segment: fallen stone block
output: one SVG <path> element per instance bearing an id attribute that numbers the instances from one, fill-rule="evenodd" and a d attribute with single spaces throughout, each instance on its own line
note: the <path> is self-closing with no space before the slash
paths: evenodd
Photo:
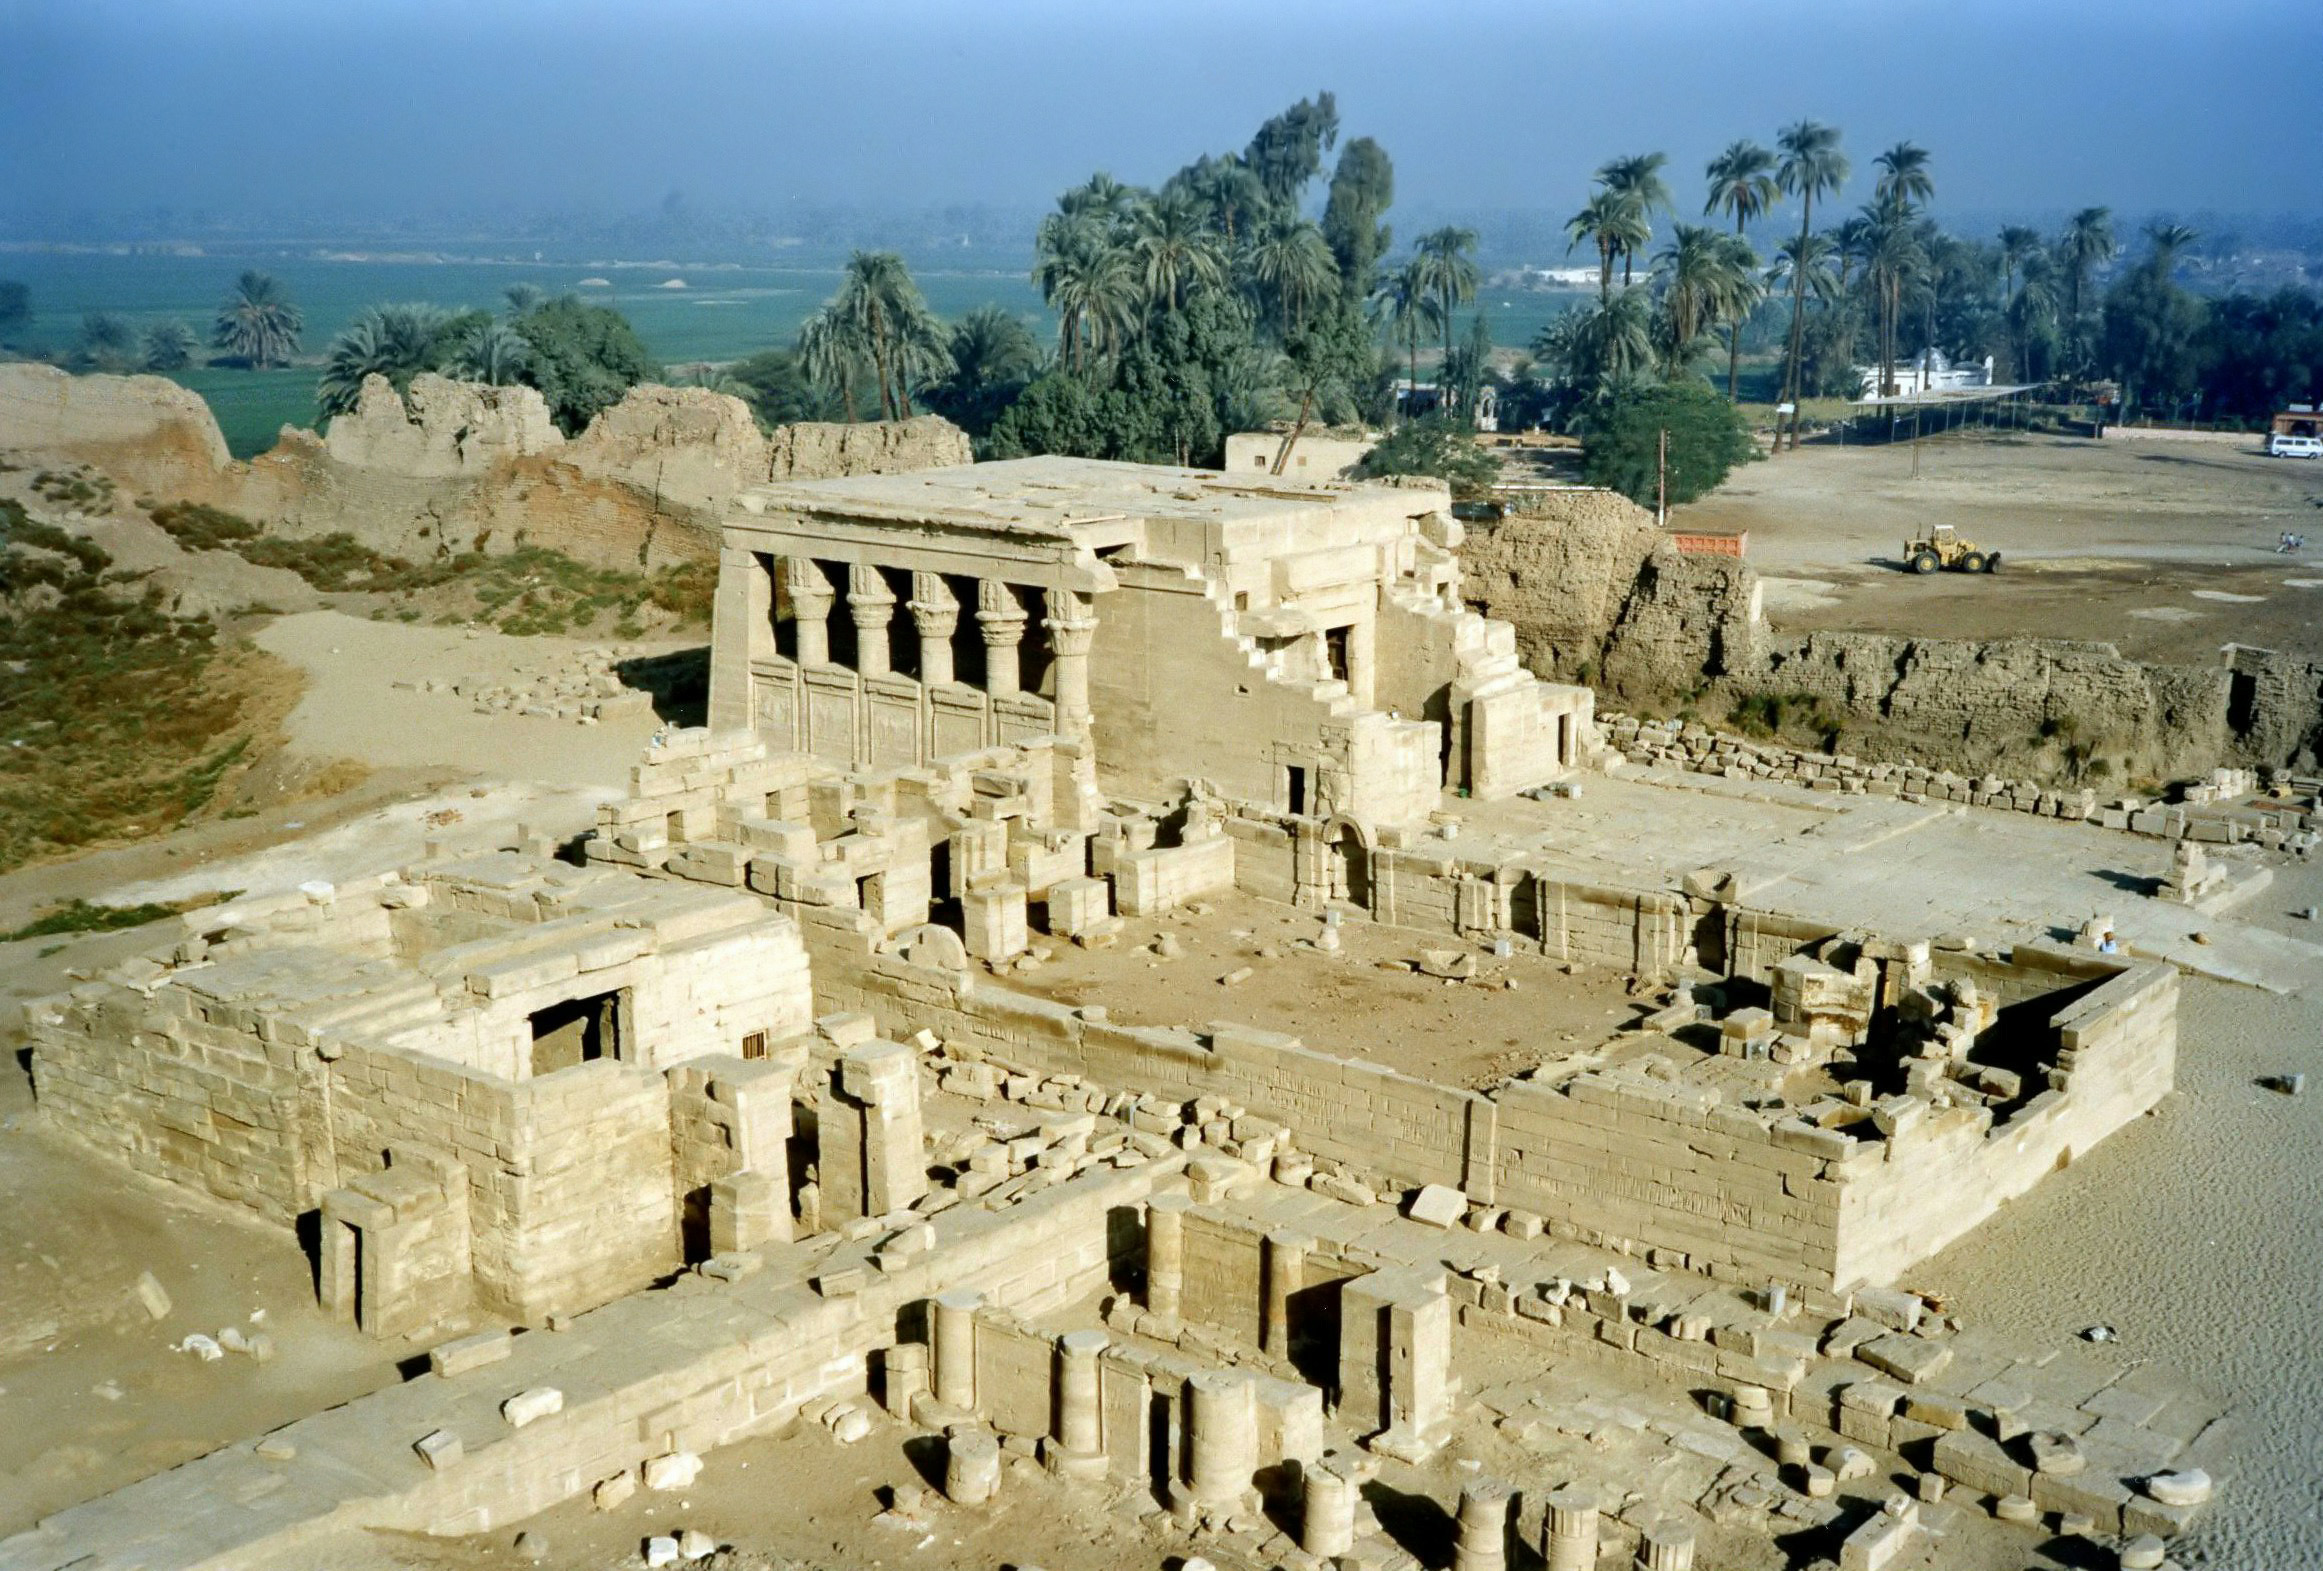
<path id="1" fill-rule="evenodd" d="M 690 1487 L 699 1476 L 703 1467 L 702 1459 L 692 1452 L 680 1451 L 649 1459 L 644 1466 L 644 1484 L 647 1489 L 657 1492 L 674 1492 Z"/>
<path id="2" fill-rule="evenodd" d="M 135 1296 L 153 1321 L 165 1319 L 171 1311 L 172 1303 L 169 1295 L 150 1271 L 142 1272 L 135 1286 Z"/>
<path id="3" fill-rule="evenodd" d="M 463 1444 L 457 1435 L 445 1430 L 436 1430 L 414 1442 L 413 1449 L 432 1471 L 443 1471 L 459 1463 L 464 1454 Z"/>
<path id="4" fill-rule="evenodd" d="M 506 1359 L 513 1350 L 513 1339 L 507 1331 L 495 1330 L 456 1339 L 431 1349 L 429 1359 L 431 1371 L 440 1377 L 450 1377 Z"/>
<path id="5" fill-rule="evenodd" d="M 1456 1225 L 1467 1215 L 1469 1201 L 1463 1192 L 1445 1185 L 1432 1184 L 1421 1187 L 1406 1212 L 1411 1219 L 1431 1226 L 1448 1229 Z"/>

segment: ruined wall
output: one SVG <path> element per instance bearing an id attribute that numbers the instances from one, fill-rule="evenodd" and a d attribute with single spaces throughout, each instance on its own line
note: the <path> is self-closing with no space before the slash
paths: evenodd
<path id="1" fill-rule="evenodd" d="M 383 553 L 415 560 L 472 550 L 506 551 L 526 542 L 623 571 L 716 558 L 716 518 L 741 488 L 771 480 L 904 471 L 973 461 L 967 435 L 938 417 L 860 426 L 798 425 L 763 434 L 740 399 L 699 388 L 636 387 L 571 441 L 556 430 L 538 393 L 530 388 L 491 388 L 422 374 L 401 397 L 381 378 L 366 381 L 356 409 L 331 421 L 324 434 L 286 426 L 275 447 L 246 464 L 232 462 L 211 412 L 199 396 L 161 377 L 74 376 L 43 365 L 0 364 L 0 448 L 93 463 L 154 500 L 192 500 L 234 511 L 288 537 L 345 532 Z"/>
<path id="2" fill-rule="evenodd" d="M 33 1043 L 32 1068 L 38 1108 L 55 1126 L 140 1172 L 207 1192 L 286 1227 L 317 1202 L 327 1181 L 311 1169 L 305 1081 L 317 1066 L 305 1043 L 273 1032 L 262 1034 L 254 1013 L 218 1007 L 205 1019 L 181 989 L 146 1004 L 123 992 L 65 1011 L 40 1002 L 27 1008 Z"/>
<path id="3" fill-rule="evenodd" d="M 394 1049 L 352 1048 L 333 1067 L 329 1113 L 334 1163 L 344 1177 L 381 1169 L 389 1146 L 426 1146 L 456 1159 L 469 1173 L 471 1254 L 478 1291 L 487 1306 L 523 1319 L 591 1307 L 642 1287 L 678 1263 L 677 1233 L 670 1177 L 669 1096 L 663 1075 L 606 1059 L 516 1084 Z"/>
<path id="4" fill-rule="evenodd" d="M 2054 779 L 2071 746 L 2143 778 L 2184 778 L 2224 765 L 2316 766 L 2323 753 L 2323 664 L 2268 651 L 2236 648 L 2219 668 L 2155 664 L 2125 658 L 2114 645 L 2025 638 L 1981 641 L 1913 638 L 1870 632 L 1779 633 L 1763 624 L 1756 572 L 1736 560 L 1681 555 L 1643 510 L 1610 493 L 1552 493 L 1500 523 L 1473 528 L 1463 549 L 1464 595 L 1486 614 L 1515 623 L 1525 663 L 1650 710 L 1735 702 L 1753 697 L 1812 698 L 1844 729 L 1846 750 L 1871 759 L 1913 758 L 1971 772 L 2000 768 Z"/>
<path id="5" fill-rule="evenodd" d="M 53 367 L 30 363 L 0 363 L 0 448 L 44 457 L 89 463 L 111 474 L 133 490 L 156 495 L 190 494 L 230 464 L 228 449 L 207 403 L 197 394 L 161 376 L 75 376 Z"/>

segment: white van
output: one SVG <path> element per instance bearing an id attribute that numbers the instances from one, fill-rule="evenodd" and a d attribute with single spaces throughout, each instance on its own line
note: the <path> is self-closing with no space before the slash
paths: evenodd
<path id="1" fill-rule="evenodd" d="M 2289 435 L 2277 433 L 2270 436 L 2267 449 L 2268 456 L 2316 459 L 2323 458 L 2323 437 Z"/>

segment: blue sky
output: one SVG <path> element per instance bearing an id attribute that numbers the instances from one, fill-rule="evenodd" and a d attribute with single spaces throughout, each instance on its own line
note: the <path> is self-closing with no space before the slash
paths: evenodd
<path id="1" fill-rule="evenodd" d="M 1346 133 L 1377 136 L 1396 159 L 1400 201 L 1433 209 L 1576 206 L 1592 168 L 1612 154 L 1663 148 L 1689 194 L 1703 161 L 1727 141 L 1807 115 L 1841 125 L 1857 163 L 1905 136 L 1934 150 L 1943 210 L 2048 213 L 2101 201 L 2120 209 L 2323 214 L 2323 160 L 2312 155 L 2323 92 L 2323 5 L 2242 0 L 1886 4 L 1816 0 L 1598 0 L 1590 5 L 1177 0 L 1168 5 L 1012 0 L 830 4 L 486 0 L 301 0 L 0 0 L 0 209 L 123 212 L 159 205 L 233 213 L 319 210 L 371 216 L 521 209 L 638 210 L 679 189 L 696 205 L 777 210 L 786 202 L 1039 204 L 1095 167 L 1150 182 L 1202 150 L 1238 147 L 1263 116 L 1320 87 L 1336 90 Z"/>

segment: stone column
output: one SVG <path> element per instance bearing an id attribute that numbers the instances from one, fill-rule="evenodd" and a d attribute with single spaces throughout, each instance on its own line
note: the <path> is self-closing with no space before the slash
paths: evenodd
<path id="1" fill-rule="evenodd" d="M 871 1041 L 843 1052 L 820 1102 L 817 1133 L 818 1159 L 826 1222 L 841 1223 L 860 1217 L 881 1217 L 910 1207 L 928 1189 L 916 1051 L 902 1044 Z"/>
<path id="2" fill-rule="evenodd" d="M 1257 1429 L 1254 1380 L 1246 1372 L 1206 1369 L 1191 1376 L 1186 1383 L 1186 1478 L 1191 1506 L 1233 1510 L 1251 1489 L 1257 1465 Z"/>
<path id="3" fill-rule="evenodd" d="M 883 1405 L 890 1415 L 902 1421 L 911 1422 L 915 1400 L 929 1391 L 930 1372 L 929 1347 L 924 1343 L 905 1342 L 886 1349 L 883 1362 Z"/>
<path id="4" fill-rule="evenodd" d="M 1328 1464 L 1305 1469 L 1302 1498 L 1300 1546 L 1304 1552 L 1324 1562 L 1353 1550 L 1357 1484 L 1353 1478 Z"/>
<path id="5" fill-rule="evenodd" d="M 1094 1330 L 1078 1330 L 1064 1334 L 1058 1341 L 1056 1448 L 1051 1454 L 1052 1469 L 1064 1477 L 1101 1478 L 1108 1467 L 1102 1432 L 1099 1357 L 1109 1342 L 1105 1332 Z"/>
<path id="6" fill-rule="evenodd" d="M 1543 1554 L 1547 1571 L 1595 1571 L 1599 1549 L 1599 1502 L 1596 1493 L 1580 1486 L 1568 1486 L 1553 1492 L 1547 1497 L 1543 1528 Z"/>
<path id="7" fill-rule="evenodd" d="M 857 671 L 865 677 L 884 676 L 890 672 L 889 630 L 896 598 L 877 567 L 859 563 L 850 567 L 848 591 L 849 611 L 857 630 Z"/>
<path id="8" fill-rule="evenodd" d="M 1694 1559 L 1695 1532 L 1691 1523 L 1674 1516 L 1656 1520 L 1644 1526 L 1636 1559 L 1640 1571 L 1691 1571 Z"/>
<path id="9" fill-rule="evenodd" d="M 1021 673 L 1019 647 L 1028 617 L 1007 584 L 996 580 L 981 580 L 979 586 L 977 617 L 980 634 L 986 646 L 986 691 L 995 698 L 1013 695 L 1021 690 Z"/>
<path id="10" fill-rule="evenodd" d="M 907 603 L 918 635 L 920 680 L 930 687 L 954 682 L 954 664 L 951 640 L 958 624 L 959 602 L 939 574 L 915 571 L 912 581 L 912 599 Z"/>
<path id="11" fill-rule="evenodd" d="M 1086 733 L 1090 720 L 1089 681 L 1089 656 L 1096 626 L 1087 597 L 1068 590 L 1046 591 L 1047 614 L 1042 625 L 1050 632 L 1055 659 L 1056 728 L 1061 734 L 1078 735 Z"/>
<path id="12" fill-rule="evenodd" d="M 1314 1242 L 1310 1237 L 1288 1231 L 1276 1231 L 1265 1236 L 1263 1254 L 1262 1349 L 1280 1358 L 1289 1355 L 1289 1299 L 1304 1287 L 1306 1257 Z"/>
<path id="13" fill-rule="evenodd" d="M 933 1378 L 933 1393 L 937 1403 L 964 1415 L 974 1410 L 976 1394 L 976 1314 L 983 1302 L 982 1294 L 969 1290 L 956 1290 L 936 1296 L 931 1306 Z"/>
<path id="14" fill-rule="evenodd" d="M 997 1438 L 987 1430 L 963 1430 L 949 1435 L 947 1445 L 945 1492 L 948 1498 L 958 1504 L 979 1505 L 990 1502 L 1000 1486 L 1002 1454 Z"/>
<path id="15" fill-rule="evenodd" d="M 1146 1298 L 1148 1311 L 1173 1323 L 1181 1316 L 1183 1285 L 1183 1221 L 1191 1199 L 1182 1195 L 1155 1196 L 1147 1206 Z"/>
<path id="16" fill-rule="evenodd" d="M 1491 1478 L 1480 1478 L 1463 1487 L 1457 1514 L 1454 1571 L 1504 1571 L 1507 1563 L 1507 1533 L 1512 1491 L 1507 1483 Z"/>
<path id="17" fill-rule="evenodd" d="M 786 588 L 793 613 L 797 639 L 797 662 L 803 666 L 829 664 L 828 618 L 836 602 L 835 590 L 816 562 L 806 557 L 784 557 Z"/>

